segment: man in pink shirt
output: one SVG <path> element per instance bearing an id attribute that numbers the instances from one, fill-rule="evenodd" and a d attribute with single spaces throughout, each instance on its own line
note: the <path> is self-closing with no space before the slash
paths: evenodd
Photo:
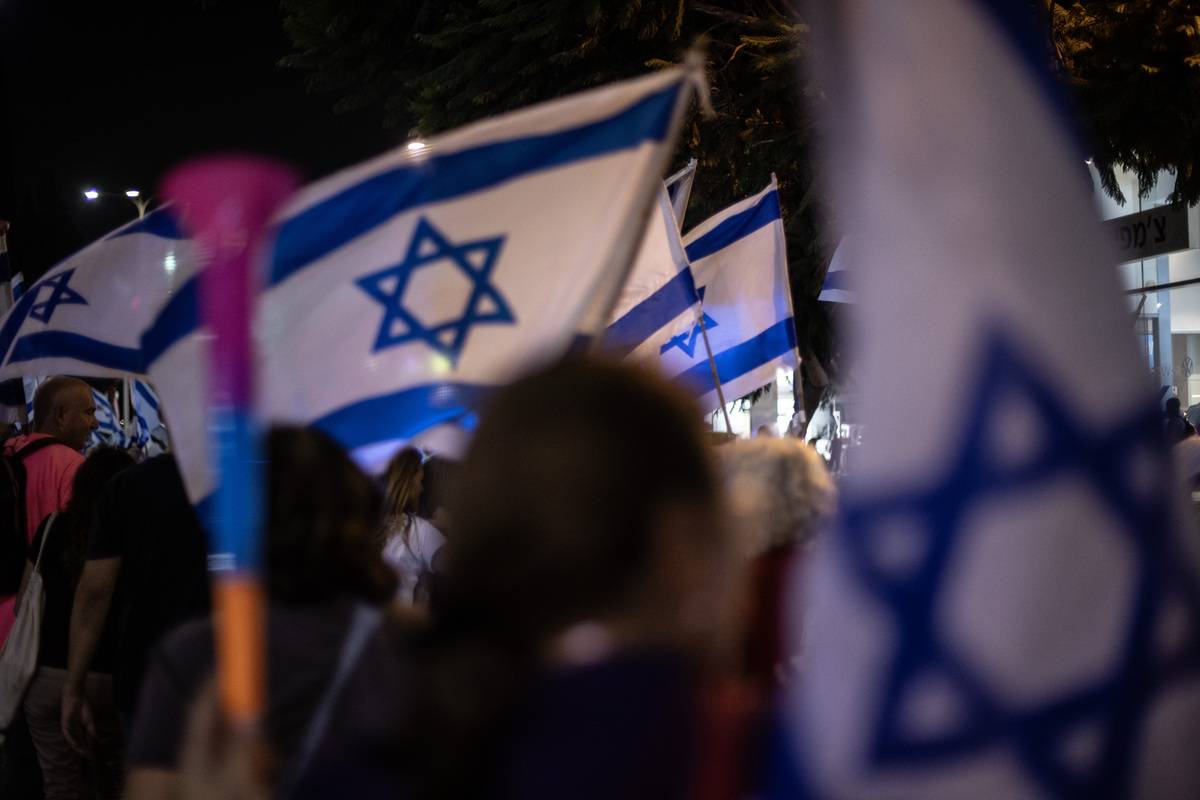
<path id="1" fill-rule="evenodd" d="M 25 501 L 27 541 L 31 541 L 42 520 L 51 513 L 64 510 L 70 498 L 75 473 L 83 460 L 82 452 L 92 431 L 98 427 L 92 391 L 88 384 L 76 378 L 55 377 L 40 385 L 34 397 L 34 433 L 15 437 L 4 444 L 5 455 L 19 454 L 29 444 L 51 436 L 63 443 L 46 446 L 28 455 L 22 462 L 26 472 L 26 492 Z M 0 598 L 0 644 L 5 640 L 14 621 L 12 596 Z"/>

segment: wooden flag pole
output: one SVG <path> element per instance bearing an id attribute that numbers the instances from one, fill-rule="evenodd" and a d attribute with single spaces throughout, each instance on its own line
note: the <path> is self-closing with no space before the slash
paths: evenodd
<path id="1" fill-rule="evenodd" d="M 697 310 L 697 318 L 714 382 L 715 387 L 728 433 L 733 434 L 732 426 L 718 370 L 709 340 L 706 324 L 704 320 L 703 301 L 701 300 Z"/>

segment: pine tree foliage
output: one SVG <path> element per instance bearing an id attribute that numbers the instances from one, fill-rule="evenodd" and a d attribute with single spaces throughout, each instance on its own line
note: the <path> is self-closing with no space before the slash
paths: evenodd
<path id="1" fill-rule="evenodd" d="M 1176 176 L 1172 200 L 1196 203 L 1200 197 L 1200 0 L 1039 0 L 1049 22 L 1053 49 L 1077 102 L 1083 133 L 1106 193 L 1124 202 L 1114 170 L 1127 168 L 1137 176 L 1140 192 L 1148 191 L 1163 170 Z"/>

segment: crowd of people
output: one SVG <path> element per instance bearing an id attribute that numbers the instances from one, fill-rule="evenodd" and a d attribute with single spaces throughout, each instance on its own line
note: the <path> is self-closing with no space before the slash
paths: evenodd
<path id="1" fill-rule="evenodd" d="M 821 457 L 799 439 L 766 437 L 714 445 L 690 401 L 657 377 L 623 366 L 573 358 L 522 378 L 492 397 L 461 463 L 405 447 L 378 478 L 368 477 L 334 441 L 313 428 L 275 427 L 264 436 L 267 709 L 253 735 L 221 725 L 211 685 L 216 664 L 203 529 L 169 453 L 137 463 L 122 451 L 102 447 L 80 454 L 94 424 L 86 383 L 65 377 L 43 383 L 35 401 L 35 433 L 9 440 L 5 453 L 25 464 L 28 556 L 22 589 L 36 570 L 46 592 L 36 672 L 6 733 L 3 797 L 37 797 L 56 798 L 271 797 L 732 797 L 752 795 L 780 777 L 770 763 L 773 695 L 801 669 L 801 637 L 785 636 L 781 597 L 834 504 L 834 489 Z"/>

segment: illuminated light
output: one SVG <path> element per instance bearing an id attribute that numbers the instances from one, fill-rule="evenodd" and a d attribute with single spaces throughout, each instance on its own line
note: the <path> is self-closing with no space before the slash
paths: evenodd
<path id="1" fill-rule="evenodd" d="M 422 151 L 427 147 L 426 143 L 420 140 L 409 141 L 405 148 L 411 153 L 417 153 Z"/>
<path id="2" fill-rule="evenodd" d="M 1094 163 L 1094 159 L 1090 157 L 1086 159 L 1085 160 L 1085 164 L 1091 167 Z"/>
<path id="3" fill-rule="evenodd" d="M 1162 303 L 1160 302 L 1156 304 L 1156 310 L 1162 308 Z"/>
<path id="4" fill-rule="evenodd" d="M 177 266 L 174 251 L 172 250 L 167 253 L 164 260 L 164 269 L 168 275 L 174 275 Z"/>
<path id="5" fill-rule="evenodd" d="M 130 189 L 125 192 L 125 195 L 130 198 L 136 198 L 140 196 L 140 191 L 136 189 Z"/>
<path id="6" fill-rule="evenodd" d="M 83 192 L 84 198 L 90 201 L 98 199 L 100 195 L 99 191 L 94 188 L 89 188 Z"/>

